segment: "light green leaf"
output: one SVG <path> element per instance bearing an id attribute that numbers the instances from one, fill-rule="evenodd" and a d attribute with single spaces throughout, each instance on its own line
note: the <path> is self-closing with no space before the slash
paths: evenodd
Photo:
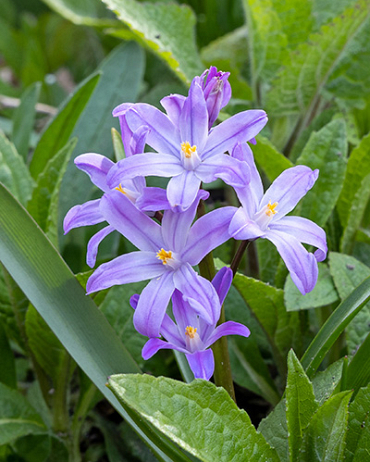
<path id="1" fill-rule="evenodd" d="M 163 377 L 157 378 L 147 375 L 113 375 L 109 380 L 109 387 L 123 404 L 137 411 L 144 418 L 190 453 L 197 457 L 202 461 L 236 462 L 241 460 L 274 462 L 279 460 L 275 452 L 269 446 L 261 435 L 257 433 L 247 414 L 238 408 L 224 389 L 215 387 L 212 383 L 198 379 L 190 384 L 186 384 Z"/>
<path id="2" fill-rule="evenodd" d="M 106 5 L 115 12 L 120 20 L 129 28 L 133 38 L 154 52 L 167 63 L 172 70 L 184 81 L 189 83 L 194 76 L 202 72 L 202 65 L 195 44 L 194 28 L 195 24 L 195 15 L 187 5 L 179 5 L 172 3 L 142 3 L 132 0 L 103 0 Z M 125 30 L 116 29 L 113 35 L 127 39 Z"/>
<path id="3" fill-rule="evenodd" d="M 252 146 L 252 150 L 256 161 L 258 165 L 266 174 L 268 178 L 271 182 L 275 180 L 284 170 L 293 166 L 292 162 L 277 150 L 273 145 L 268 139 L 264 137 L 259 135 L 256 139 L 258 144 Z"/>
<path id="4" fill-rule="evenodd" d="M 332 252 L 329 259 L 330 265 L 330 270 L 340 297 L 343 301 L 349 295 L 350 295 L 357 286 L 370 276 L 370 269 L 365 265 L 353 257 L 333 252 Z M 351 356 L 355 353 L 369 332 L 370 314 L 370 303 L 367 303 L 346 328 L 346 338 L 348 347 L 348 351 Z"/>
<path id="5" fill-rule="evenodd" d="M 334 2 L 331 0 L 314 0 L 312 8 L 313 8 L 313 15 L 315 19 L 318 26 L 320 27 L 321 25 L 330 21 L 341 14 L 344 10 L 355 3 L 356 3 L 356 0 L 337 0 Z"/>
<path id="6" fill-rule="evenodd" d="M 48 236 L 57 249 L 58 247 L 58 235 L 57 231 L 58 219 L 58 213 L 59 193 L 62 179 L 66 170 L 67 164 L 78 140 L 74 138 L 54 156 L 47 163 L 43 172 L 41 172 L 37 179 L 37 185 L 33 192 L 32 197 L 27 206 L 29 212 L 37 222 L 40 227 Z"/>
<path id="7" fill-rule="evenodd" d="M 286 414 L 286 400 L 284 397 L 267 417 L 262 420 L 258 426 L 258 430 L 265 438 L 272 448 L 276 450 L 281 462 L 289 461 L 289 455 L 288 432 Z"/>
<path id="8" fill-rule="evenodd" d="M 278 117 L 286 115 L 301 114 L 304 118 L 303 126 L 307 124 L 321 96 L 322 91 L 336 67 L 337 63 L 345 56 L 350 48 L 349 44 L 359 28 L 367 19 L 369 13 L 367 1 L 360 1 L 356 6 L 345 11 L 330 24 L 322 27 L 319 33 L 312 34 L 308 42 L 301 45 L 291 53 L 284 62 L 284 67 L 276 79 L 268 95 L 267 112 Z M 351 59 L 356 59 L 351 49 Z"/>
<path id="9" fill-rule="evenodd" d="M 317 373 L 314 377 L 312 381 L 313 388 L 316 399 L 319 403 L 321 405 L 328 399 L 336 388 L 338 384 L 341 379 L 343 367 L 343 358 L 330 365 L 326 370 Z"/>
<path id="10" fill-rule="evenodd" d="M 142 423 L 138 416 L 132 412 L 126 413 L 105 385 L 108 376 L 119 371 L 138 372 L 139 368 L 117 337 L 106 319 L 80 285 L 52 245 L 29 215 L 4 187 L 0 185 L 0 259 L 9 272 L 70 354 L 108 400 L 135 429 L 155 452 L 167 462 L 174 460 L 185 461 L 182 452 L 170 441 L 164 438 L 146 423 Z"/>
<path id="11" fill-rule="evenodd" d="M 343 460 L 348 417 L 348 404 L 351 396 L 351 392 L 342 392 L 328 399 L 318 410 L 311 420 L 303 435 L 303 440 L 299 460 L 301 462 L 326 462 L 339 461 Z"/>
<path id="12" fill-rule="evenodd" d="M 5 136 L 1 131 L 0 134 L 0 180 L 24 206 L 27 203 L 31 196 L 34 185 L 34 183 L 24 162 L 23 158 L 19 155 L 14 146 Z"/>
<path id="13" fill-rule="evenodd" d="M 19 154 L 20 154 L 26 162 L 29 148 L 29 144 L 30 138 L 33 128 L 35 116 L 35 107 L 38 100 L 41 86 L 41 85 L 38 81 L 27 88 L 25 92 L 22 95 L 20 104 L 14 113 L 13 118 L 12 140 Z"/>
<path id="14" fill-rule="evenodd" d="M 305 373 L 299 361 L 292 350 L 288 353 L 288 371 L 286 391 L 286 414 L 288 434 L 290 461 L 297 461 L 299 458 L 299 452 L 302 439 L 302 435 L 319 406 L 314 394 L 312 385 Z"/>
<path id="15" fill-rule="evenodd" d="M 349 158 L 343 187 L 337 203 L 337 208 L 341 223 L 344 229 L 341 242 L 341 250 L 346 253 L 352 249 L 355 234 L 361 223 L 370 194 L 369 186 L 370 184 L 370 133 L 362 139 L 360 143 L 351 153 Z"/>
<path id="16" fill-rule="evenodd" d="M 57 114 L 46 127 L 42 134 L 34 152 L 30 165 L 30 171 L 32 176 L 36 179 L 39 174 L 44 170 L 48 160 L 54 156 L 58 151 L 64 147 L 68 140 L 76 123 L 87 103 L 99 80 L 100 75 L 94 74 L 81 83 L 62 105 Z"/>
<path id="17" fill-rule="evenodd" d="M 15 366 L 14 356 L 7 337 L 6 332 L 0 318 L 0 347 L 1 357 L 0 378 L 0 382 L 6 385 L 11 388 L 16 388 L 17 384 Z"/>
<path id="18" fill-rule="evenodd" d="M 369 453 L 370 430 L 370 384 L 365 388 L 361 388 L 349 408 L 348 434 L 347 435 L 345 453 L 345 462 L 363 462 L 369 460 L 370 452 Z"/>
<path id="19" fill-rule="evenodd" d="M 319 169 L 319 175 L 318 179 L 310 192 L 304 197 L 299 206 L 301 216 L 308 218 L 316 223 L 320 226 L 324 225 L 329 217 L 335 205 L 342 188 L 346 167 L 346 158 L 347 146 L 345 126 L 343 119 L 338 119 L 331 122 L 316 133 L 312 133 L 309 140 L 296 164 L 303 164 L 308 166 L 313 169 Z"/>
<path id="20" fill-rule="evenodd" d="M 0 382 L 0 426 L 1 430 L 0 435 L 0 445 L 7 444 L 22 436 L 30 434 L 38 434 L 45 433 L 47 429 L 41 418 L 37 413 L 30 405 L 25 397 L 19 392 L 8 387 Z"/>
<path id="21" fill-rule="evenodd" d="M 116 162 L 117 162 L 125 158 L 125 153 L 123 144 L 121 136 L 119 132 L 114 128 L 111 129 L 112 140 Z"/>
<path id="22" fill-rule="evenodd" d="M 295 311 L 316 308 L 331 304 L 339 300 L 338 295 L 336 291 L 327 265 L 323 263 L 318 263 L 319 273 L 317 282 L 313 290 L 304 296 L 300 292 L 291 279 L 290 275 L 287 277 L 284 289 L 284 298 L 287 311 Z"/>

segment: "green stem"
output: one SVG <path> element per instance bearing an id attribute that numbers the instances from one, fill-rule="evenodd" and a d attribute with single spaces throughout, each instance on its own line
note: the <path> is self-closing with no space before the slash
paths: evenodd
<path id="1" fill-rule="evenodd" d="M 214 379 L 216 386 L 223 386 L 233 400 L 236 401 L 234 387 L 232 377 L 229 353 L 227 341 L 227 337 L 222 337 L 215 342 L 212 348 L 214 354 L 215 364 Z M 199 264 L 200 275 L 211 281 L 215 275 L 216 272 L 212 252 L 209 252 Z M 198 208 L 198 217 L 205 215 L 205 208 L 204 201 L 200 201 Z M 222 306 L 219 320 L 217 326 L 225 322 L 225 315 L 224 306 Z"/>
<path id="2" fill-rule="evenodd" d="M 61 362 L 59 372 L 55 386 L 55 391 L 53 397 L 53 429 L 55 433 L 61 433 L 67 435 L 69 428 L 69 418 L 67 398 L 68 394 L 71 363 L 71 358 L 67 352 L 65 352 L 65 356 Z"/>

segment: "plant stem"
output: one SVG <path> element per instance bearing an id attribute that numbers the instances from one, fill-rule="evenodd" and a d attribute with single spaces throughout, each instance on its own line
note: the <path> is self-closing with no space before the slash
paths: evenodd
<path id="1" fill-rule="evenodd" d="M 217 341 L 215 342 L 212 348 L 214 354 L 215 364 L 214 379 L 216 386 L 223 386 L 233 400 L 236 401 L 234 387 L 232 377 L 230 361 L 227 342 L 227 337 L 222 337 Z M 216 273 L 212 252 L 209 252 L 199 264 L 200 275 L 211 281 Z M 200 201 L 198 208 L 198 217 L 205 215 L 205 208 L 204 201 Z M 225 322 L 225 316 L 224 307 L 222 304 L 220 317 L 217 326 Z"/>
<path id="2" fill-rule="evenodd" d="M 236 273 L 242 259 L 244 252 L 248 247 L 251 241 L 247 240 L 243 241 L 242 240 L 235 254 L 231 264 L 230 267 L 231 268 L 233 272 L 234 277 Z"/>

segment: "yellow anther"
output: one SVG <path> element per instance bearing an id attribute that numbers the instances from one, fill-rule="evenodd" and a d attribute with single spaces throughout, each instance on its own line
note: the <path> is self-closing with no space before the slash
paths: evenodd
<path id="1" fill-rule="evenodd" d="M 194 328 L 190 326 L 187 326 L 185 330 L 185 335 L 189 336 L 190 339 L 192 339 L 194 338 L 197 331 L 197 328 Z"/>
<path id="2" fill-rule="evenodd" d="M 123 189 L 121 184 L 120 182 L 119 186 L 114 188 L 116 190 L 117 190 L 126 195 L 126 193 Z"/>
<path id="3" fill-rule="evenodd" d="M 265 212 L 267 216 L 271 216 L 276 214 L 278 212 L 275 210 L 276 206 L 277 208 L 278 202 L 271 204 L 271 200 L 270 200 L 266 207 L 267 207 L 266 212 Z"/>
<path id="4" fill-rule="evenodd" d="M 170 251 L 166 251 L 162 248 L 156 255 L 159 260 L 161 260 L 164 265 L 165 265 L 169 262 L 167 260 L 173 259 L 172 258 L 172 252 Z"/>
<path id="5" fill-rule="evenodd" d="M 196 152 L 197 150 L 197 149 L 196 145 L 195 145 L 191 147 L 189 142 L 188 141 L 181 144 L 181 149 L 184 154 L 186 158 L 191 158 L 192 154 Z"/>

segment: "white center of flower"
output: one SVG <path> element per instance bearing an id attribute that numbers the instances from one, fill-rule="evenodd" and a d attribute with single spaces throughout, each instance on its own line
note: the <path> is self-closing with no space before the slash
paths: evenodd
<path id="1" fill-rule="evenodd" d="M 198 167 L 201 162 L 200 158 L 197 152 L 197 147 L 198 146 L 194 145 L 192 147 L 188 141 L 181 143 L 181 158 L 183 165 L 186 170 L 194 170 Z"/>
<path id="2" fill-rule="evenodd" d="M 120 182 L 119 186 L 114 188 L 114 189 L 119 191 L 123 194 L 125 195 L 135 204 L 136 201 L 140 194 L 139 195 L 138 191 L 134 191 L 127 188 L 122 187 L 122 185 Z"/>
<path id="3" fill-rule="evenodd" d="M 263 207 L 260 211 L 255 214 L 254 219 L 256 223 L 262 230 L 266 230 L 268 227 L 273 218 L 278 212 L 276 209 L 277 205 L 278 207 L 278 202 L 271 203 L 271 199 L 268 204 Z"/>
<path id="4" fill-rule="evenodd" d="M 174 270 L 178 269 L 181 264 L 181 261 L 177 258 L 176 257 L 175 253 L 171 251 L 167 251 L 162 248 L 161 250 L 157 252 L 156 257 L 161 261 L 163 265 L 166 265 L 173 270 Z"/>
<path id="5" fill-rule="evenodd" d="M 188 351 L 193 352 L 202 349 L 203 345 L 202 341 L 199 336 L 197 332 L 197 328 L 195 328 L 191 326 L 187 326 L 185 330 L 185 337 L 186 347 Z"/>

